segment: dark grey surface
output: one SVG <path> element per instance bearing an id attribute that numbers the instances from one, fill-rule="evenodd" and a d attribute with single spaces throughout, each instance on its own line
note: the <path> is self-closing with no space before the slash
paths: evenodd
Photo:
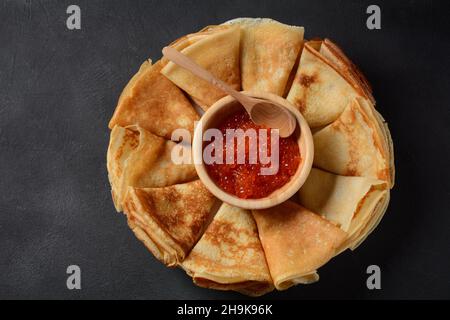
<path id="1" fill-rule="evenodd" d="M 382 30 L 370 31 L 365 27 L 367 1 L 109 1 L 0 1 L 0 298 L 133 298 L 192 299 L 241 298 L 239 294 L 196 288 L 182 271 L 167 269 L 152 257 L 127 228 L 124 217 L 115 213 L 110 196 L 105 165 L 105 156 L 109 135 L 107 124 L 122 88 L 145 58 L 160 58 L 160 49 L 175 38 L 205 26 L 241 16 L 270 17 L 286 23 L 306 26 L 306 37 L 327 36 L 337 41 L 361 68 L 372 83 L 379 110 L 389 122 L 395 144 L 397 182 L 387 214 L 378 228 L 355 253 L 345 252 L 320 270 L 321 282 L 270 294 L 264 298 L 450 298 L 450 173 L 450 109 L 449 104 L 450 44 L 448 11 L 443 2 L 433 1 L 376 1 L 382 7 Z M 77 3 L 82 9 L 82 30 L 70 32 L 65 26 L 67 5 Z M 377 263 L 382 268 L 382 291 L 366 290 L 366 266 Z M 82 268 L 82 291 L 66 290 L 66 267 L 75 263 Z"/>

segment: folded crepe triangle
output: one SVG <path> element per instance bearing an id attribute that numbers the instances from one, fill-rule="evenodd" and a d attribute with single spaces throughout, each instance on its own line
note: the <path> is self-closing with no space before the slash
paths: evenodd
<path id="1" fill-rule="evenodd" d="M 381 180 L 390 181 L 389 154 L 385 147 L 384 139 L 375 119 L 365 111 L 358 99 L 353 99 L 342 113 L 337 120 L 324 128 L 316 132 L 313 136 L 315 149 L 314 162 L 314 166 L 336 174 L 348 176 L 359 176 L 375 178 Z"/>
<path id="2" fill-rule="evenodd" d="M 217 200 L 206 188 L 200 180 L 161 188 L 137 188 L 129 187 L 123 206 L 128 218 L 129 225 L 135 234 L 158 259 L 168 266 L 172 267 L 182 262 L 202 234 L 217 210 L 218 204 Z"/>
<path id="3" fill-rule="evenodd" d="M 336 67 L 318 51 L 313 48 L 318 45 L 316 41 L 311 44 L 305 43 L 300 59 L 298 69 L 287 97 L 287 100 L 297 107 L 298 107 L 311 127 L 318 127 L 326 125 L 337 119 L 348 104 L 356 97 L 361 95 L 340 73 Z"/>
<path id="4" fill-rule="evenodd" d="M 180 128 L 187 129 L 192 133 L 194 128 L 194 123 L 199 117 L 192 105 L 182 91 L 171 82 L 159 73 L 162 67 L 161 62 L 152 65 L 151 61 L 147 61 L 142 64 L 136 76 L 135 74 L 123 91 L 120 97 L 115 111 L 109 124 L 110 129 L 117 125 L 124 127 L 131 125 L 138 125 L 147 130 L 159 136 L 170 139 L 173 131 Z"/>
<path id="5" fill-rule="evenodd" d="M 259 238 L 254 220 L 250 212 L 224 203 L 201 238 L 184 261 L 181 266 L 193 279 L 194 283 L 203 287 L 221 290 L 234 290 L 252 296 L 259 296 L 273 290 L 273 285 Z"/>
<path id="6" fill-rule="evenodd" d="M 378 208 L 380 204 L 382 204 L 388 193 L 388 184 L 384 181 L 371 178 L 361 177 L 350 177 L 337 175 L 313 168 L 308 178 L 302 187 L 299 192 L 299 199 L 301 204 L 305 207 L 319 214 L 328 220 L 333 222 L 343 230 L 348 233 L 348 238 L 340 249 L 342 251 L 349 247 L 353 249 L 359 238 L 366 237 L 371 230 L 370 226 L 377 221 L 382 213 Z"/>
<path id="7" fill-rule="evenodd" d="M 240 90 L 239 52 L 240 30 L 238 27 L 226 27 L 222 26 L 221 28 L 214 28 L 190 39 L 191 43 L 183 48 L 181 52 L 193 60 L 202 67 L 209 71 L 216 77 L 224 81 L 237 90 Z M 160 72 L 171 81 L 190 95 L 205 110 L 222 97 L 226 95 L 224 92 L 214 87 L 206 81 L 197 77 L 185 69 L 169 61 Z"/>
<path id="8" fill-rule="evenodd" d="M 347 233 L 324 218 L 291 201 L 287 201 L 273 208 L 262 210 L 254 210 L 253 215 L 256 221 L 260 239 L 263 246 L 269 268 L 275 287 L 279 290 L 284 290 L 294 285 L 310 283 L 318 280 L 317 270 L 335 256 L 337 252 L 347 237 Z"/>
<path id="9" fill-rule="evenodd" d="M 182 147 L 184 152 L 189 154 L 190 149 L 159 137 L 138 126 L 130 126 L 126 128 L 115 126 L 111 132 L 110 141 L 107 156 L 107 162 L 108 174 L 112 189 L 113 202 L 117 211 L 122 211 L 122 204 L 126 191 L 129 186 L 138 187 L 162 187 L 193 180 L 197 177 L 194 164 L 175 164 L 171 157 L 174 150 L 175 146 Z"/>
<path id="10" fill-rule="evenodd" d="M 181 51 L 189 46 L 206 37 L 212 34 L 228 29 L 229 27 L 225 26 L 211 25 L 213 26 L 208 26 L 197 32 L 183 36 L 169 44 L 169 46 L 174 48 L 179 51 Z M 167 65 L 170 61 L 163 56 L 160 61 L 163 67 Z"/>
<path id="11" fill-rule="evenodd" d="M 242 87 L 244 91 L 263 92 L 267 92 L 283 96 L 291 72 L 299 55 L 303 43 L 304 27 L 291 26 L 269 19 L 240 18 L 226 22 L 226 24 L 235 25 L 239 25 L 242 31 L 241 38 L 241 71 Z"/>
<path id="12" fill-rule="evenodd" d="M 326 39 L 319 42 L 319 46 L 317 50 L 324 58 L 329 60 L 332 64 L 340 73 L 354 88 L 361 96 L 371 101 L 372 105 L 376 103 L 372 95 L 372 89 L 370 84 L 363 74 L 359 69 L 345 54 L 339 47 L 339 46 L 330 40 Z"/>

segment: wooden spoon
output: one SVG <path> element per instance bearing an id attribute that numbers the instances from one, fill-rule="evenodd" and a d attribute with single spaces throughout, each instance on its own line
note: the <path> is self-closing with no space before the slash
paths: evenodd
<path id="1" fill-rule="evenodd" d="M 255 98 L 247 96 L 237 91 L 221 80 L 215 77 L 208 71 L 199 66 L 192 60 L 172 47 L 165 47 L 162 51 L 163 55 L 169 60 L 191 72 L 236 99 L 245 109 L 254 123 L 267 126 L 267 127 L 279 130 L 280 137 L 288 137 L 293 133 L 296 127 L 297 123 L 292 113 L 282 106 L 272 101 Z"/>

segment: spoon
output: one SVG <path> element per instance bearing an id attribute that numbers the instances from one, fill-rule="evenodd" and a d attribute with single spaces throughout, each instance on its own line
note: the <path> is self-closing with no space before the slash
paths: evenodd
<path id="1" fill-rule="evenodd" d="M 236 99 L 245 109 L 253 122 L 260 125 L 264 125 L 270 128 L 279 130 L 279 136 L 283 138 L 288 137 L 294 132 L 297 122 L 291 112 L 284 107 L 271 101 L 247 96 L 236 90 L 221 80 L 217 78 L 208 71 L 201 67 L 192 60 L 172 47 L 166 47 L 161 51 L 167 59 L 180 66 L 206 81 L 215 87 Z"/>

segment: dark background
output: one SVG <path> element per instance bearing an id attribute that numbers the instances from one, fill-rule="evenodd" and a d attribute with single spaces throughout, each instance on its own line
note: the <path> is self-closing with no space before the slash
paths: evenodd
<path id="1" fill-rule="evenodd" d="M 378 228 L 356 252 L 345 252 L 320 269 L 321 282 L 307 286 L 298 286 L 283 292 L 274 292 L 264 297 L 277 299 L 316 298 L 362 298 L 367 299 L 450 298 L 450 138 L 450 27 L 448 11 L 444 1 L 244 1 L 95 1 L 91 0 L 59 1 L 0 1 L 0 298 L 68 298 L 195 299 L 242 298 L 238 293 L 213 291 L 196 287 L 182 270 L 171 270 L 159 263 L 129 231 L 124 217 L 115 212 L 111 199 L 105 163 L 109 134 L 107 124 L 123 87 L 146 58 L 158 59 L 162 47 L 180 36 L 208 25 L 243 16 L 270 17 L 285 23 L 306 26 L 306 38 L 327 36 L 339 43 L 372 82 L 379 110 L 389 122 L 395 146 L 397 181 L 386 216 Z M 382 30 L 369 31 L 366 27 L 366 7 L 374 3 L 380 5 L 382 12 Z M 82 290 L 69 291 L 66 287 L 66 267 L 72 264 L 80 265 L 82 272 Z M 382 272 L 382 290 L 369 291 L 366 287 L 366 267 L 372 264 L 380 265 Z M 66 28 L 66 9 L 71 3 L 81 6 L 81 31 L 71 31 Z"/>

